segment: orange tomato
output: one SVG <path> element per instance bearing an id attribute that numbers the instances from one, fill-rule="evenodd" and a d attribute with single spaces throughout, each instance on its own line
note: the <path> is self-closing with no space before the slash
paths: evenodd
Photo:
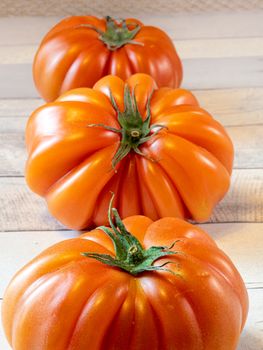
<path id="1" fill-rule="evenodd" d="M 207 220 L 210 216 L 213 208 L 229 189 L 233 158 L 233 147 L 231 141 L 223 127 L 207 112 L 199 107 L 195 98 L 189 91 L 181 89 L 157 88 L 153 78 L 144 74 L 137 74 L 130 77 L 126 82 L 115 76 L 106 76 L 96 83 L 93 89 L 87 88 L 75 89 L 64 94 L 54 102 L 42 106 L 31 115 L 26 130 L 26 143 L 29 156 L 26 167 L 26 180 L 32 190 L 46 199 L 50 212 L 61 222 L 70 228 L 81 229 L 95 225 L 105 224 L 107 220 L 107 209 L 111 190 L 115 193 L 115 204 L 122 218 L 138 214 L 144 214 L 154 220 L 166 216 L 185 218 L 191 218 L 199 222 Z"/>
<path id="2" fill-rule="evenodd" d="M 18 350 L 146 350 L 235 350 L 247 316 L 248 304 L 247 294 L 243 281 L 230 259 L 219 249 L 211 238 L 198 227 L 176 218 L 164 218 L 155 222 L 144 216 L 133 216 L 117 223 L 111 231 L 104 227 L 95 229 L 76 238 L 62 241 L 47 249 L 21 269 L 12 280 L 5 293 L 3 301 L 2 316 L 5 333 L 12 348 Z M 120 253 L 118 259 L 115 258 L 113 240 Z M 104 232 L 114 236 L 112 241 Z M 123 247 L 120 246 L 120 236 Z"/>
<path id="3" fill-rule="evenodd" d="M 139 21 L 135 19 L 127 19 L 118 23 L 109 17 L 101 19 L 91 16 L 75 16 L 64 19 L 53 28 L 44 38 L 36 54 L 33 67 L 33 72 L 35 84 L 41 96 L 48 101 L 53 101 L 62 93 L 74 88 L 85 87 L 91 87 L 102 77 L 109 74 L 116 75 L 125 80 L 134 73 L 147 73 L 155 79 L 158 86 L 179 87 L 182 79 L 182 65 L 171 39 L 161 29 L 151 26 L 145 26 Z"/>

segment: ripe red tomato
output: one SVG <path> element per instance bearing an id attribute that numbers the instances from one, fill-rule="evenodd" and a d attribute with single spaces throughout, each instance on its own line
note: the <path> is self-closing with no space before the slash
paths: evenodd
<path id="1" fill-rule="evenodd" d="M 165 88 L 157 89 L 154 79 L 144 74 L 136 74 L 125 82 L 116 76 L 106 76 L 96 83 L 93 89 L 83 88 L 70 91 L 64 94 L 53 103 L 49 103 L 36 110 L 30 117 L 26 131 L 26 142 L 29 155 L 26 168 L 26 180 L 31 189 L 46 199 L 50 211 L 62 224 L 75 229 L 82 229 L 91 225 L 100 225 L 107 223 L 107 209 L 111 191 L 116 193 L 115 204 L 122 217 L 138 214 L 143 214 L 154 220 L 166 216 L 190 218 L 200 222 L 208 219 L 214 207 L 227 191 L 229 187 L 233 158 L 233 146 L 224 128 L 204 110 L 200 108 L 194 96 L 187 90 Z"/>
<path id="2" fill-rule="evenodd" d="M 9 342 L 13 349 L 20 350 L 139 350 L 151 349 L 162 350 L 236 350 L 240 334 L 244 326 L 248 308 L 247 294 L 243 281 L 230 259 L 219 249 L 211 238 L 198 227 L 176 218 L 164 218 L 155 222 L 144 216 L 133 216 L 124 220 L 125 228 L 115 212 L 117 226 L 112 226 L 113 231 L 106 228 L 98 228 L 79 237 L 61 242 L 44 251 L 18 272 L 9 285 L 4 296 L 2 312 L 4 328 Z M 112 240 L 115 241 L 116 257 Z M 111 240 L 104 232 L 112 236 Z"/>
<path id="3" fill-rule="evenodd" d="M 145 26 L 139 21 L 135 19 L 127 19 L 118 23 L 109 17 L 101 19 L 91 16 L 74 16 L 63 20 L 54 27 L 44 38 L 35 56 L 33 71 L 35 83 L 40 94 L 46 101 L 53 101 L 62 93 L 71 89 L 81 87 L 91 87 L 102 77 L 109 74 L 116 75 L 125 80 L 134 73 L 147 73 L 154 78 L 158 86 L 179 87 L 182 79 L 182 65 L 171 39 L 161 29 L 150 26 Z"/>

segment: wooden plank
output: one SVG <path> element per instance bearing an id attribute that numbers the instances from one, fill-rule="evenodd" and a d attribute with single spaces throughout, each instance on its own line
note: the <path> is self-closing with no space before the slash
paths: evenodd
<path id="1" fill-rule="evenodd" d="M 260 56 L 258 57 L 205 58 L 189 59 L 183 59 L 184 71 L 184 78 L 182 87 L 189 89 L 213 89 L 240 88 L 263 87 L 263 60 Z M 13 98 L 35 98 L 39 96 L 34 86 L 32 75 L 32 71 L 31 64 L 2 64 L 0 67 L 0 98 L 4 99 Z"/>
<path id="2" fill-rule="evenodd" d="M 249 87 L 261 87 L 263 84 L 263 61 L 261 57 L 252 57 L 250 58 L 244 57 L 238 58 L 225 58 L 211 59 L 207 58 L 201 59 L 187 59 L 183 60 L 184 74 L 183 87 L 189 89 L 213 89 Z"/>
<path id="3" fill-rule="evenodd" d="M 0 99 L 0 118 L 13 117 L 17 118 L 18 117 L 22 117 L 27 118 L 32 112 L 33 111 L 44 103 L 45 102 L 40 99 Z M 4 128 L 4 125 L 1 121 L 0 126 L 0 127 Z"/>
<path id="4" fill-rule="evenodd" d="M 52 16 L 54 17 L 0 17 L 0 40 L 1 46 L 22 45 L 38 44 L 41 39 L 51 27 L 52 27 L 60 20 L 59 17 Z"/>
<path id="5" fill-rule="evenodd" d="M 233 89 L 224 89 L 202 90 L 195 90 L 194 93 L 198 99 L 201 106 L 206 109 L 220 122 L 225 126 L 231 126 L 250 125 L 263 123 L 263 88 L 237 88 Z"/>
<path id="6" fill-rule="evenodd" d="M 0 157 L 0 176 L 23 176 L 24 172 L 24 168 L 26 159 L 26 153 L 24 143 L 24 137 L 23 133 L 0 133 L 0 146 L 1 150 Z"/>
<path id="7" fill-rule="evenodd" d="M 209 223 L 200 225 L 200 227 L 210 234 L 217 243 L 220 248 L 228 255 L 236 266 L 246 283 L 248 289 L 252 289 L 263 288 L 263 277 L 262 273 L 263 263 L 262 247 L 263 243 L 263 223 L 219 223 L 213 224 Z"/>
<path id="8" fill-rule="evenodd" d="M 216 39 L 174 40 L 174 44 L 179 54 L 182 59 L 207 58 L 216 58 L 239 57 L 254 57 L 263 56 L 263 37 L 258 37 L 256 38 L 232 38 L 222 39 L 218 38 Z M 38 45 L 26 45 L 22 47 L 19 45 L 15 45 L 11 46 L 8 45 L 4 46 L 0 46 L 0 64 L 32 64 Z"/>
<path id="9" fill-rule="evenodd" d="M 24 167 L 27 156 L 26 153 L 24 141 L 24 132 L 27 118 L 20 118 L 9 117 L 5 118 L 1 118 L 0 131 L 0 147 L 1 151 L 0 158 L 0 176 L 23 176 L 24 172 Z M 232 126 L 226 128 L 235 146 L 235 155 L 234 168 L 262 168 L 263 164 L 263 145 L 262 141 L 263 129 L 263 123 L 262 125 Z"/>
<path id="10" fill-rule="evenodd" d="M 58 222 L 49 215 L 44 200 L 31 192 L 25 184 L 24 178 L 16 178 L 11 177 L 7 178 L 0 178 L 0 209 L 1 213 L 0 222 L 0 231 L 53 230 L 61 229 L 62 227 Z M 224 199 L 216 208 L 211 218 L 211 222 L 263 222 L 263 204 L 262 200 L 263 186 L 263 169 L 238 169 L 233 172 L 231 189 Z"/>
<path id="11" fill-rule="evenodd" d="M 263 169 L 238 169 L 233 171 L 230 190 L 226 196 L 217 206 L 211 219 L 212 222 L 263 222 L 263 203 L 262 199 L 263 195 Z"/>
<path id="12" fill-rule="evenodd" d="M 207 224 L 202 226 L 217 242 L 220 247 L 229 255 L 241 273 L 246 283 L 248 289 L 250 301 L 250 310 L 247 323 L 245 329 L 242 334 L 238 350 L 261 350 L 263 345 L 263 339 L 261 335 L 263 331 L 262 313 L 263 305 L 263 279 L 262 274 L 263 258 L 260 248 L 263 242 L 263 237 L 262 232 L 263 228 L 263 224 Z M 14 273 L 32 258 L 50 245 L 62 240 L 78 236 L 78 233 L 73 231 L 62 231 L 54 232 L 15 232 L 1 233 L 0 236 L 1 255 L 0 268 L 2 272 L 0 283 L 0 297 L 3 297 L 4 290 Z M 0 342 L 4 347 L 0 348 L 6 350 L 10 349 L 5 340 L 0 326 Z"/>
<path id="13" fill-rule="evenodd" d="M 0 74 L 1 78 L 0 83 L 0 98 L 27 98 L 38 97 L 38 94 L 34 86 L 32 75 L 32 69 L 30 64 L 4 64 L 0 66 Z"/>
<path id="14" fill-rule="evenodd" d="M 202 90 L 193 90 L 194 93 L 198 99 L 201 106 L 206 109 L 219 121 L 226 126 L 231 126 L 250 125 L 263 123 L 263 88 L 237 88 L 233 89 L 224 89 Z M 31 112 L 44 103 L 41 99 L 0 99 L 0 118 L 5 117 L 23 117 L 27 118 Z M 4 121 L 0 125 L 0 131 L 7 127 L 8 127 Z M 19 123 L 18 119 L 14 123 Z"/>
<path id="15" fill-rule="evenodd" d="M 235 149 L 235 153 L 234 168 L 262 168 L 263 164 L 263 144 L 262 140 L 263 130 L 263 125 L 258 125 L 256 126 L 252 126 L 226 127 L 227 131 L 233 142 Z"/>
<path id="16" fill-rule="evenodd" d="M 200 39 L 190 40 L 192 39 L 184 40 L 174 40 L 174 44 L 177 49 L 179 54 L 182 59 L 207 58 L 219 58 L 242 57 L 254 57 L 263 56 L 263 37 L 258 37 L 256 38 L 226 38 Z M 8 56 L 5 61 L 8 62 Z"/>
<path id="17" fill-rule="evenodd" d="M 38 232 L 32 231 L 34 232 L 16 232 L 0 233 L 1 258 L 0 261 L 1 276 L 0 285 L 0 298 L 4 296 L 4 291 L 13 275 L 24 265 L 35 256 L 51 245 L 63 240 L 64 240 L 79 236 L 79 232 L 69 231 L 46 231 Z"/>
<path id="18" fill-rule="evenodd" d="M 195 13 L 178 13 L 177 9 L 171 9 L 170 13 L 165 13 L 158 15 L 154 12 L 146 15 L 141 13 L 141 6 L 137 17 L 146 24 L 158 26 L 165 30 L 175 40 L 183 39 L 218 38 L 237 38 L 262 37 L 263 30 L 262 11 L 253 11 L 211 12 L 208 14 L 203 12 Z M 41 39 L 50 28 L 58 22 L 63 14 L 61 11 L 58 17 L 0 17 L 0 41 L 1 45 L 29 45 L 38 44 Z M 116 11 L 117 7 L 113 8 L 111 7 L 110 11 L 103 12 L 102 16 L 110 12 L 112 16 L 116 16 Z M 130 7 L 127 12 L 119 12 L 116 17 L 127 17 L 130 11 Z M 132 16 L 137 16 L 133 9 Z M 83 3 L 81 6 L 81 13 L 83 13 Z M 66 8 L 64 4 L 62 8 Z"/>
<path id="19" fill-rule="evenodd" d="M 56 220 L 51 217 L 42 198 L 30 192 L 25 183 L 24 178 L 0 178 L 0 210 L 1 214 L 0 219 L 0 231 L 29 230 L 56 230 L 64 228 Z"/>

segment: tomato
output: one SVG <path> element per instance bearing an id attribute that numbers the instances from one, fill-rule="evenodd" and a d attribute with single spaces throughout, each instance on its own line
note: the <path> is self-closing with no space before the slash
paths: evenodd
<path id="1" fill-rule="evenodd" d="M 207 112 L 199 107 L 195 98 L 188 90 L 165 88 L 157 89 L 156 84 L 150 76 L 143 74 L 137 74 L 130 77 L 126 82 L 115 76 L 106 76 L 96 83 L 93 89 L 85 88 L 75 89 L 64 94 L 54 102 L 42 106 L 31 115 L 26 130 L 26 143 L 29 156 L 26 167 L 26 181 L 32 190 L 46 199 L 50 212 L 61 222 L 70 228 L 81 229 L 95 225 L 105 224 L 107 220 L 107 209 L 111 190 L 115 193 L 115 205 L 123 218 L 141 213 L 154 220 L 166 216 L 185 218 L 191 218 L 199 222 L 207 220 L 210 216 L 213 208 L 228 190 L 233 159 L 233 146 L 224 128 Z"/>
<path id="2" fill-rule="evenodd" d="M 147 73 L 155 79 L 158 86 L 179 87 L 182 79 L 182 65 L 171 39 L 161 29 L 151 26 L 145 26 L 139 21 L 135 19 L 127 19 L 118 23 L 109 17 L 101 19 L 91 16 L 73 16 L 63 20 L 54 27 L 43 39 L 34 59 L 33 72 L 35 84 L 41 96 L 48 101 L 53 101 L 62 93 L 74 88 L 85 87 L 91 87 L 102 77 L 109 74 L 116 75 L 125 80 L 134 73 Z"/>
<path id="3" fill-rule="evenodd" d="M 111 222 L 112 231 L 105 227 L 98 228 L 75 238 L 60 242 L 47 249 L 21 269 L 12 280 L 4 294 L 2 313 L 4 328 L 9 342 L 13 349 L 20 350 L 146 350 L 235 350 L 247 316 L 248 304 L 247 294 L 243 281 L 230 259 L 218 248 L 213 240 L 201 229 L 177 218 L 164 218 L 155 222 L 144 216 L 132 216 L 122 222 L 114 209 L 115 224 Z"/>

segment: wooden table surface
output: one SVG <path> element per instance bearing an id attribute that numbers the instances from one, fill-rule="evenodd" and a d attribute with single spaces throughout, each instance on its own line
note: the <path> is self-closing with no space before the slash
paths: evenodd
<path id="1" fill-rule="evenodd" d="M 263 350 L 263 169 L 263 12 L 240 12 L 222 13 L 181 14 L 141 17 L 146 23 L 154 23 L 167 31 L 173 39 L 184 64 L 184 76 L 183 87 L 193 90 L 203 107 L 207 110 L 225 126 L 235 145 L 235 161 L 230 192 L 215 210 L 210 222 L 200 225 L 214 237 L 218 244 L 233 260 L 245 280 L 250 299 L 250 310 L 248 320 L 240 341 L 238 350 Z M 26 157 L 24 142 L 24 130 L 27 119 L 32 110 L 42 104 L 32 83 L 31 68 L 32 59 L 38 43 L 44 34 L 59 19 L 54 17 L 42 18 L 0 18 L 0 207 L 0 299 L 2 300 L 5 287 L 15 271 L 46 247 L 58 241 L 76 236 L 78 232 L 68 231 L 50 216 L 43 200 L 28 190 L 24 180 L 24 165 Z M 10 350 L 0 326 L 0 350 Z"/>

